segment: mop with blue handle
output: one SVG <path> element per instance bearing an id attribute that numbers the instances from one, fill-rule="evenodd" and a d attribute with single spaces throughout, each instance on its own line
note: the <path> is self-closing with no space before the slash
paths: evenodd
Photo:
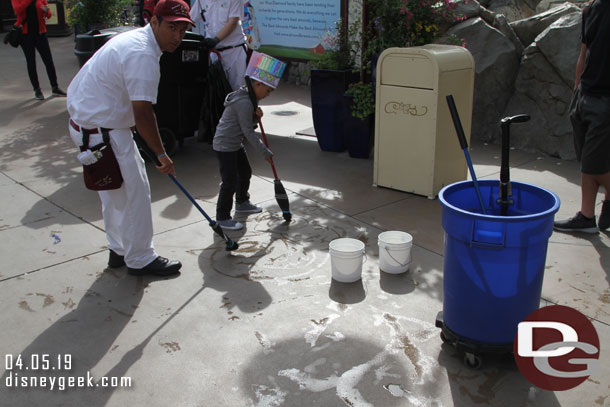
<path id="1" fill-rule="evenodd" d="M 478 183 L 471 159 L 468 150 L 468 145 L 465 136 L 458 113 L 456 108 L 454 100 L 452 95 L 447 95 L 446 97 L 448 105 L 453 121 L 460 144 L 460 145 L 463 150 L 476 192 L 479 203 L 481 208 L 482 214 L 486 214 L 485 208 L 480 191 Z"/>
<path id="2" fill-rule="evenodd" d="M 178 187 L 205 218 L 215 233 L 222 237 L 225 242 L 226 247 L 224 248 L 228 251 L 236 250 L 238 248 L 238 244 L 226 235 L 219 224 L 210 218 L 206 212 L 201 207 L 194 198 L 176 178 L 172 174 L 168 174 L 169 177 Z M 160 161 L 144 140 L 138 133 L 134 131 L 133 134 L 134 139 L 140 150 L 144 152 L 157 166 L 161 165 Z"/>

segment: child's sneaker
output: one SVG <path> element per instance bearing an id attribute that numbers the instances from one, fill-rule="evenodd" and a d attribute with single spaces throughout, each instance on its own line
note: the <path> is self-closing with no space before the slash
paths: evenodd
<path id="1" fill-rule="evenodd" d="M 602 205 L 602 209 L 599 220 L 598 225 L 599 229 L 601 230 L 605 230 L 609 228 L 610 226 L 610 200 L 604 200 Z"/>
<path id="2" fill-rule="evenodd" d="M 559 231 L 568 232 L 577 232 L 594 233 L 598 233 L 598 229 L 596 223 L 595 217 L 591 218 L 587 218 L 579 211 L 575 216 L 566 220 L 554 222 L 554 229 Z"/>
<path id="3" fill-rule="evenodd" d="M 247 201 L 240 203 L 236 203 L 236 207 L 235 210 L 236 212 L 247 213 L 258 213 L 262 212 L 262 207 L 258 205 L 252 204 L 248 199 Z"/>
<path id="4" fill-rule="evenodd" d="M 239 222 L 232 219 L 229 219 L 225 220 L 217 221 L 217 222 L 222 229 L 231 230 L 239 230 L 243 228 L 243 224 Z"/>

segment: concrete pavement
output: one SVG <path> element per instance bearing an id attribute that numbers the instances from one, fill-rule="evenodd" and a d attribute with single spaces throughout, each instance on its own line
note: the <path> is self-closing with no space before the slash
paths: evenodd
<path id="1" fill-rule="evenodd" d="M 199 213 L 170 181 L 150 166 L 156 248 L 160 254 L 183 261 L 182 275 L 172 279 L 134 278 L 123 269 L 106 269 L 107 253 L 98 195 L 85 189 L 73 144 L 68 136 L 65 98 L 34 101 L 21 51 L 5 46 L 0 48 L 4 68 L 0 72 L 0 231 L 3 266 L 0 270 L 0 344 L 5 362 L 0 391 L 1 405 L 14 406 L 347 406 L 610 406 L 610 358 L 605 347 L 610 337 L 610 240 L 608 234 L 588 235 L 552 234 L 549 243 L 541 303 L 573 306 L 592 319 L 601 341 L 601 369 L 573 390 L 552 392 L 535 388 L 522 376 L 511 358 L 487 357 L 480 371 L 464 367 L 461 353 L 442 342 L 434 322 L 443 300 L 443 234 L 440 202 L 419 196 L 372 186 L 373 159 L 352 159 L 346 153 L 321 152 L 314 138 L 295 134 L 312 126 L 308 90 L 284 84 L 263 103 L 264 123 L 280 177 L 288 191 L 294 222 L 285 226 L 275 202 L 270 168 L 260 157 L 250 154 L 254 172 L 251 189 L 252 200 L 265 208 L 263 213 L 240 218 L 247 227 L 229 235 L 240 242 L 240 249 L 229 254 Z M 559 195 L 563 203 L 556 217 L 572 216 L 578 209 L 580 197 L 578 164 L 514 150 L 511 154 L 511 179 L 545 187 Z M 214 215 L 219 179 L 215 157 L 210 146 L 189 138 L 175 160 L 178 177 L 206 211 Z M 356 237 L 367 244 L 362 281 L 346 285 L 331 280 L 328 242 L 339 237 Z M 413 260 L 408 274 L 390 275 L 379 271 L 377 235 L 384 230 L 404 230 L 414 235 Z M 78 68 L 71 37 L 50 39 L 61 86 L 65 88 Z M 500 147 L 474 143 L 471 153 L 479 179 L 499 178 Z M 17 386 L 18 378 L 32 375 L 53 379 L 55 390 Z M 93 387 L 68 388 L 67 377 L 90 379 Z M 51 91 L 40 59 L 39 74 L 45 95 Z M 49 371 L 34 363 L 49 358 Z M 122 378 L 131 380 L 131 387 L 117 387 Z"/>

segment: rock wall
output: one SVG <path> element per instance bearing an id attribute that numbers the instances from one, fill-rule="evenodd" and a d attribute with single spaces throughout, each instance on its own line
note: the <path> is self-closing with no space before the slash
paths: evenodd
<path id="1" fill-rule="evenodd" d="M 448 33 L 464 39 L 475 60 L 475 81 L 472 138 L 492 142 L 500 142 L 500 121 L 503 117 L 523 113 L 531 115 L 531 121 L 511 128 L 511 145 L 531 151 L 537 151 L 566 159 L 574 158 L 571 129 L 568 113 L 574 83 L 575 67 L 580 50 L 581 3 L 536 3 L 532 0 L 492 0 L 486 8 L 474 0 L 458 0 L 458 11 L 469 18 L 452 28 Z M 505 12 L 509 9 L 513 11 L 505 15 L 497 13 L 493 10 Z M 523 17 L 515 21 L 510 21 L 510 17 Z M 527 16 L 533 9 L 538 13 Z"/>
<path id="2" fill-rule="evenodd" d="M 480 16 L 466 20 L 453 28 L 448 32 L 466 40 L 466 46 L 473 56 L 475 61 L 475 87 L 471 136 L 490 142 L 494 137 L 493 133 L 504 113 L 513 91 L 514 83 L 518 73 L 520 57 L 511 41 L 498 30 L 490 26 Z"/>

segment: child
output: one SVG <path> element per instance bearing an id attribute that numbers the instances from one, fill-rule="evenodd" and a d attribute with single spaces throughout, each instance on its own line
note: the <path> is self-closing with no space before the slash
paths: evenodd
<path id="1" fill-rule="evenodd" d="M 254 52 L 246 71 L 246 75 L 253 79 L 252 86 L 254 101 L 250 96 L 247 85 L 227 95 L 224 105 L 225 109 L 216 130 L 213 142 L 213 148 L 217 154 L 222 182 L 217 203 L 216 220 L 223 229 L 236 230 L 243 228 L 243 224 L 232 219 L 230 215 L 234 196 L 236 201 L 236 212 L 247 213 L 258 213 L 262 211 L 261 207 L 250 202 L 249 188 L 252 171 L 245 150 L 243 142 L 245 138 L 262 154 L 267 161 L 271 161 L 273 154 L 264 144 L 254 131 L 257 120 L 263 116 L 262 110 L 257 107 L 259 101 L 268 96 L 277 86 L 286 65 L 278 60 L 262 53 Z"/>

